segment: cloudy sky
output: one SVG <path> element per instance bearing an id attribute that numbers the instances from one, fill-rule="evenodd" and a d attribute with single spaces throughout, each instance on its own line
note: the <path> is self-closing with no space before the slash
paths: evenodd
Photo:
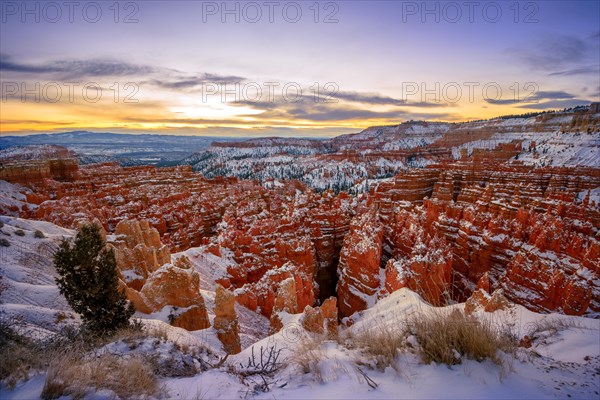
<path id="1" fill-rule="evenodd" d="M 574 106 L 600 100 L 600 5 L 595 1 L 422 2 L 402 1 L 296 1 L 219 2 L 185 1 L 115 1 L 42 2 L 3 1 L 0 30 L 0 78 L 2 86 L 0 113 L 2 135 L 76 130 L 253 136 L 276 135 L 325 136 L 355 131 L 377 124 L 393 124 L 412 119 L 458 121 Z"/>

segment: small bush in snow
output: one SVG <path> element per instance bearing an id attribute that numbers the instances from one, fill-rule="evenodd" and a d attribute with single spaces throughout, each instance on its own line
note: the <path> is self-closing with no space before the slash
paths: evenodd
<path id="1" fill-rule="evenodd" d="M 39 239 L 44 238 L 45 238 L 45 236 L 43 232 L 39 230 L 36 230 L 34 233 L 34 237 Z"/>
<path id="2" fill-rule="evenodd" d="M 245 384 L 252 388 L 250 393 L 256 394 L 269 392 L 277 382 L 274 378 L 275 373 L 281 369 L 284 365 L 279 359 L 282 350 L 273 345 L 266 348 L 260 345 L 260 358 L 253 345 L 251 349 L 251 356 L 248 357 L 247 363 L 240 363 L 238 368 L 230 364 L 231 373 L 237 373 Z M 228 357 L 226 356 L 219 361 L 218 365 L 222 365 Z"/>
<path id="3" fill-rule="evenodd" d="M 17 229 L 14 233 L 16 233 L 14 234 L 21 237 L 25 236 L 25 232 L 21 229 Z"/>
<path id="4" fill-rule="evenodd" d="M 127 301 L 125 294 L 118 289 L 118 275 L 115 256 L 113 249 L 109 249 L 101 235 L 99 226 L 94 224 L 85 224 L 80 229 L 75 238 L 73 247 L 66 239 L 61 243 L 55 257 L 55 266 L 59 276 L 56 281 L 60 291 L 74 311 L 80 314 L 85 327 L 99 335 L 112 333 L 129 325 L 129 320 L 135 311 L 133 305 Z"/>
<path id="5" fill-rule="evenodd" d="M 3 247 L 10 247 L 10 243 L 7 239 L 3 238 L 0 238 L 0 246 Z"/>

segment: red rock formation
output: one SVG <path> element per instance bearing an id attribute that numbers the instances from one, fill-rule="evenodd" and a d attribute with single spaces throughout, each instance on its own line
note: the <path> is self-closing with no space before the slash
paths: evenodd
<path id="1" fill-rule="evenodd" d="M 339 273 L 338 294 L 340 317 L 347 317 L 358 311 L 364 310 L 375 302 L 375 296 L 380 284 L 380 269 L 382 242 L 382 230 L 374 210 L 370 210 L 352 220 L 349 234 L 345 238 L 338 269 Z"/>
<path id="2" fill-rule="evenodd" d="M 275 301 L 273 309 L 274 312 L 285 312 L 293 314 L 298 312 L 298 304 L 296 294 L 296 281 L 292 278 L 288 278 L 280 283 L 279 287 Z"/>
<path id="3" fill-rule="evenodd" d="M 490 286 L 489 275 L 486 271 L 483 275 L 479 280 L 476 287 L 476 291 L 480 289 L 486 292 L 486 293 L 490 293 Z"/>
<path id="4" fill-rule="evenodd" d="M 492 312 L 510 307 L 510 304 L 504 295 L 502 289 L 494 291 L 492 295 L 490 295 L 482 289 L 478 289 L 469 297 L 465 303 L 464 309 L 467 314 L 470 314 L 480 309 L 486 312 Z"/>
<path id="5" fill-rule="evenodd" d="M 19 161 L 4 163 L 0 163 L 0 180 L 4 180 L 15 183 L 22 183 L 41 182 L 46 179 L 67 180 L 73 180 L 77 173 L 78 167 L 78 163 L 76 159 L 60 159 L 58 160 L 43 160 Z"/>
<path id="6" fill-rule="evenodd" d="M 170 264 L 166 264 L 152 274 L 148 279 L 140 291 L 140 293 L 150 307 L 154 310 L 160 310 L 167 305 L 187 310 L 181 314 L 175 315 L 172 321 L 172 325 L 181 327 L 190 330 L 204 329 L 210 327 L 210 323 L 202 295 L 200 293 L 200 276 L 196 271 L 178 268 Z"/>
<path id="7" fill-rule="evenodd" d="M 307 306 L 304 310 L 300 321 L 301 321 L 303 328 L 310 332 L 320 334 L 324 334 L 324 323 L 325 321 L 322 313 L 320 309 Z"/>
<path id="8" fill-rule="evenodd" d="M 320 308 L 321 311 L 325 320 L 325 328 L 328 338 L 336 338 L 338 334 L 338 314 L 337 299 L 334 297 L 330 297 L 324 302 L 322 304 Z"/>
<path id="9" fill-rule="evenodd" d="M 349 197 L 344 195 L 334 197 L 330 192 L 323 195 L 314 195 L 309 192 L 306 196 L 295 200 L 291 205 L 285 203 L 286 199 L 281 197 L 276 193 L 264 194 L 257 198 L 250 198 L 239 203 L 237 208 L 232 208 L 225 213 L 218 238 L 219 246 L 232 252 L 235 263 L 229 265 L 227 277 L 218 280 L 226 287 L 238 288 L 235 292 L 237 301 L 253 310 L 259 308 L 262 314 L 269 317 L 272 311 L 278 283 L 291 277 L 295 280 L 297 302 L 300 310 L 307 305 L 313 305 L 317 296 L 329 293 L 335 293 L 335 267 L 341 239 L 347 229 Z"/>
<path id="10" fill-rule="evenodd" d="M 294 278 L 287 278 L 280 283 L 275 299 L 270 321 L 270 329 L 269 331 L 271 334 L 279 331 L 282 327 L 282 322 L 279 313 L 284 312 L 290 314 L 294 314 L 298 312 L 298 304 L 296 296 L 296 282 Z"/>
<path id="11" fill-rule="evenodd" d="M 348 197 L 343 194 L 337 197 L 333 197 L 330 193 L 326 193 L 314 207 L 309 210 L 309 214 L 307 219 L 309 222 L 310 236 L 315 248 L 317 268 L 315 279 L 319 289 L 319 299 L 323 301 L 331 296 L 336 294 L 335 289 L 337 281 L 337 266 L 344 238 L 348 231 L 353 211 L 349 206 Z"/>
<path id="12" fill-rule="evenodd" d="M 74 153 L 61 146 L 45 145 L 40 146 L 34 146 L 12 147 L 0 151 L 0 180 L 22 183 L 42 182 L 46 179 L 54 179 L 63 181 L 68 180 L 74 180 L 77 176 L 78 166 L 78 162 Z"/>
<path id="13" fill-rule="evenodd" d="M 386 264 L 386 282 L 380 296 L 403 286 L 409 286 L 434 303 L 443 299 L 438 295 L 444 292 L 442 282 L 453 282 L 452 299 L 465 301 L 478 284 L 487 291 L 502 287 L 510 300 L 538 311 L 556 311 L 574 314 L 586 313 L 586 309 L 596 312 L 600 309 L 600 289 L 595 283 L 599 273 L 600 247 L 592 232 L 600 225 L 598 205 L 590 205 L 589 200 L 577 201 L 576 194 L 600 184 L 600 170 L 587 168 L 553 168 L 537 169 L 532 175 L 532 168 L 521 165 L 476 165 L 469 162 L 430 167 L 442 171 L 432 189 L 432 199 L 423 199 L 423 206 L 396 200 L 386 192 L 395 190 L 381 185 L 374 193 L 384 229 L 383 261 L 395 260 Z M 441 248 L 451 261 L 450 266 L 438 268 L 440 278 L 432 282 L 407 284 L 425 271 L 432 277 L 436 267 L 419 263 L 410 266 L 411 254 L 421 241 L 429 251 Z M 444 240 L 438 243 L 428 243 L 434 237 Z M 554 262 L 544 261 L 546 251 Z M 451 270 L 450 278 L 441 271 Z M 430 289 L 437 286 L 440 290 L 435 290 L 433 297 Z M 550 284 L 545 281 L 558 274 Z M 423 173 L 423 181 L 431 175 Z M 521 250 L 530 256 L 519 255 Z"/>
<path id="14" fill-rule="evenodd" d="M 199 302 L 195 305 L 191 306 L 184 311 L 180 313 L 175 314 L 171 320 L 171 325 L 192 331 L 196 330 L 205 329 L 210 327 L 210 322 L 208 318 L 207 312 L 204 304 Z"/>
<path id="15" fill-rule="evenodd" d="M 328 338 L 333 339 L 337 337 L 338 325 L 338 318 L 337 301 L 335 297 L 331 297 L 323 303 L 321 307 L 314 307 L 306 306 L 300 321 L 304 329 L 305 329 L 309 332 L 320 334 L 326 333 Z"/>
<path id="16" fill-rule="evenodd" d="M 536 310 L 572 313 L 600 312 L 600 245 L 597 232 L 600 225 L 600 208 L 585 192 L 600 186 L 600 168 L 535 168 L 522 164 L 501 162 L 515 144 L 490 151 L 490 164 L 469 160 L 442 163 L 408 171 L 371 187 L 371 193 L 351 197 L 345 194 L 315 193 L 296 181 L 267 188 L 254 181 L 242 181 L 232 178 L 206 180 L 188 167 L 166 168 L 143 167 L 123 168 L 111 163 L 81 168 L 72 181 L 45 180 L 26 184 L 33 191 L 27 197 L 40 207 L 23 207 L 21 217 L 46 220 L 74 229 L 80 221 L 98 219 L 113 240 L 120 262 L 130 274 L 123 277 L 133 289 L 142 289 L 149 276 L 166 262 L 170 262 L 156 242 L 154 230 L 147 239 L 131 226 L 126 233 L 135 238 L 133 247 L 117 232 L 120 220 L 145 218 L 172 252 L 205 244 L 206 252 L 226 260 L 227 271 L 217 281 L 234 292 L 238 302 L 270 318 L 280 282 L 293 277 L 299 311 L 337 293 L 342 318 L 368 305 L 379 297 L 404 285 L 412 288 L 436 305 L 447 299 L 447 285 L 451 282 L 450 298 L 464 302 L 478 286 L 491 290 L 503 288 L 508 299 Z M 365 229 L 357 221 L 370 212 L 377 214 Z M 493 130 L 513 132 L 518 128 L 500 121 Z M 364 254 L 353 247 L 364 241 L 370 249 Z M 583 116 L 575 122 L 578 127 L 595 122 Z M 551 118 L 540 125 L 555 123 Z M 547 286 L 544 279 L 555 279 Z"/>
<path id="17" fill-rule="evenodd" d="M 171 262 L 171 255 L 167 247 L 160 242 L 160 237 L 157 230 L 151 227 L 147 221 L 123 220 L 117 225 L 113 239 L 109 240 L 109 244 L 115 249 L 115 255 L 120 273 L 122 278 L 128 286 L 137 290 L 141 289 L 149 275 L 151 274 L 163 265 Z"/>
<path id="18" fill-rule="evenodd" d="M 253 311 L 257 311 L 258 307 L 258 297 L 251 286 L 244 285 L 242 288 L 239 288 L 234 291 L 235 298 L 238 303 Z"/>
<path id="19" fill-rule="evenodd" d="M 390 293 L 403 287 L 407 287 L 421 294 L 425 300 L 435 305 L 443 305 L 449 297 L 449 287 L 452 264 L 452 256 L 451 249 L 444 238 L 439 236 L 433 237 L 426 233 L 424 227 L 407 212 L 402 210 L 391 227 L 394 233 L 392 244 L 393 248 L 392 253 L 394 257 L 387 262 L 385 270 L 385 287 L 384 293 Z"/>
<path id="20" fill-rule="evenodd" d="M 214 327 L 217 332 L 218 337 L 222 344 L 225 350 L 229 354 L 236 354 L 241 351 L 240 340 L 238 330 L 238 319 L 235 310 L 235 298 L 232 292 L 217 284 L 215 296 L 214 311 L 215 315 L 214 322 Z"/>
<path id="21" fill-rule="evenodd" d="M 122 281 L 126 285 L 125 291 L 128 298 L 140 312 L 149 313 L 162 310 L 166 305 L 183 309 L 182 312 L 173 314 L 171 321 L 172 325 L 191 330 L 204 329 L 210 326 L 208 317 L 203 298 L 200 293 L 200 275 L 191 268 L 191 262 L 184 256 L 179 256 L 171 266 L 171 255 L 167 247 L 162 244 L 157 230 L 149 225 L 148 221 L 123 220 L 116 226 L 115 235 L 108 238 L 108 244 L 115 249 L 115 256 Z"/>
<path id="22" fill-rule="evenodd" d="M 505 273 L 500 279 L 500 283 L 509 299 L 522 303 L 525 293 L 528 307 L 537 311 L 544 311 L 548 310 L 559 311 L 572 315 L 582 315 L 590 305 L 594 289 L 592 281 L 576 276 L 570 268 L 565 268 L 565 264 L 561 265 L 554 260 L 545 258 L 538 249 L 529 247 L 526 249 L 522 249 L 510 262 Z"/>

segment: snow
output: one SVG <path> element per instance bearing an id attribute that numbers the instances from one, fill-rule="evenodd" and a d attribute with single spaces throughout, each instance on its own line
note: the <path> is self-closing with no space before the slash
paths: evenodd
<path id="1" fill-rule="evenodd" d="M 558 315 L 542 316 L 515 305 L 512 309 L 491 314 L 481 313 L 477 317 L 497 319 L 499 323 L 510 323 L 519 332 L 528 331 L 533 323 L 546 319 L 556 318 L 576 325 L 562 331 L 549 342 L 535 345 L 530 356 L 527 350 L 519 350 L 515 359 L 510 360 L 510 365 L 503 368 L 489 361 L 480 362 L 464 359 L 461 365 L 450 366 L 422 363 L 417 355 L 407 352 L 400 353 L 397 359 L 398 369 L 373 370 L 367 367 L 359 351 L 347 349 L 334 341 L 325 341 L 318 346 L 319 359 L 314 368 L 319 371 L 317 375 L 300 373 L 293 359 L 304 339 L 311 336 L 300 327 L 298 316 L 285 314 L 283 331 L 255 343 L 255 348 L 274 346 L 282 350 L 282 356 L 291 361 L 274 377 L 272 391 L 265 393 L 255 393 L 228 374 L 212 370 L 197 377 L 164 381 L 172 397 L 179 398 L 202 392 L 203 397 L 238 398 L 328 399 L 335 398 L 351 399 L 426 398 L 496 399 L 562 398 L 569 396 L 577 398 L 595 398 L 600 387 L 594 373 L 600 362 L 600 330 L 599 321 L 577 317 Z M 365 329 L 372 331 L 382 324 L 396 324 L 406 320 L 411 313 L 431 309 L 416 294 L 406 289 L 401 289 L 362 313 L 349 330 L 357 332 Z M 250 348 L 231 358 L 233 363 L 245 362 L 250 355 Z M 358 367 L 379 385 L 375 390 L 368 386 Z M 418 345 L 413 337 L 413 345 Z"/>
<path id="2" fill-rule="evenodd" d="M 423 364 L 418 355 L 409 351 L 401 351 L 395 361 L 397 368 L 373 369 L 359 349 L 349 349 L 334 341 L 317 342 L 315 351 L 318 356 L 313 367 L 314 373 L 303 373 L 294 359 L 306 341 L 315 336 L 301 329 L 298 315 L 282 314 L 284 328 L 280 332 L 254 343 L 254 350 L 257 355 L 261 347 L 267 349 L 273 346 L 280 350 L 284 367 L 268 379 L 272 389 L 268 392 L 255 391 L 256 385 L 263 382 L 258 377 L 242 380 L 233 370 L 246 363 L 252 352 L 250 347 L 228 358 L 228 366 L 209 370 L 192 377 L 160 379 L 169 398 L 215 398 L 298 399 L 303 398 L 328 399 L 335 398 L 352 399 L 425 398 L 498 399 L 561 398 L 569 396 L 577 398 L 595 398 L 600 386 L 593 374 L 600 362 L 600 350 L 598 346 L 600 327 L 597 320 L 558 315 L 542 316 L 515 305 L 512 309 L 491 314 L 479 313 L 479 318 L 494 318 L 502 322 L 509 321 L 517 331 L 527 331 L 532 323 L 549 318 L 558 318 L 573 324 L 528 350 L 518 350 L 508 367 L 501 367 L 488 360 L 479 362 L 463 358 L 460 365 Z M 348 330 L 356 332 L 366 329 L 372 331 L 382 324 L 393 325 L 405 321 L 407 316 L 416 311 L 426 311 L 432 308 L 421 300 L 419 296 L 406 289 L 401 289 L 362 313 Z M 192 333 L 158 322 L 147 320 L 145 324 L 163 329 L 175 343 L 206 347 L 205 337 L 198 334 L 202 331 Z M 9 391 L 2 387 L 0 394 L 3 399 L 21 399 L 38 397 L 43 385 L 43 375 L 38 375 Z M 114 343 L 106 347 L 106 351 L 117 354 L 125 354 L 129 352 L 155 351 L 159 359 L 173 353 L 173 347 L 167 342 L 157 346 L 149 342 L 140 344 L 134 351 L 122 343 Z M 365 373 L 379 386 L 371 388 L 360 371 Z M 412 337 L 413 346 L 419 345 Z"/>
<path id="3" fill-rule="evenodd" d="M 44 145 L 20 146 L 14 146 L 6 148 L 0 150 L 0 161 L 7 161 L 36 160 L 58 158 L 67 154 L 74 156 L 74 153 L 70 153 L 64 148 L 54 145 L 42 144 Z"/>
<path id="4" fill-rule="evenodd" d="M 57 324 L 57 317 L 60 312 L 66 316 L 64 323 L 77 320 L 64 298 L 60 295 L 54 280 L 56 273 L 53 266 L 53 253 L 62 239 L 74 235 L 71 230 L 64 229 L 48 222 L 27 220 L 3 215 L 0 219 L 4 224 L 0 236 L 9 241 L 11 247 L 0 247 L 0 274 L 4 288 L 0 293 L 0 310 L 12 317 L 22 317 L 24 323 L 54 331 L 60 329 L 61 324 Z M 37 230 L 44 232 L 45 238 L 35 238 L 33 233 Z M 14 234 L 19 229 L 23 230 L 26 235 L 22 236 Z"/>
<path id="5" fill-rule="evenodd" d="M 597 398 L 600 387 L 597 374 L 600 367 L 600 320 L 556 314 L 538 314 L 517 305 L 494 313 L 476 312 L 474 317 L 489 320 L 497 326 L 509 327 L 517 338 L 536 333 L 531 349 L 518 348 L 514 355 L 499 353 L 506 365 L 498 365 L 488 360 L 479 362 L 460 356 L 462 364 L 451 366 L 423 363 L 416 350 L 419 345 L 415 337 L 406 338 L 413 348 L 401 349 L 390 367 L 379 369 L 375 367 L 372 359 L 358 348 L 344 345 L 344 341 L 324 340 L 302 329 L 301 314 L 280 313 L 284 329 L 267 337 L 268 319 L 236 304 L 244 350 L 240 354 L 229 356 L 224 365 L 184 378 L 159 378 L 166 391 L 166 398 L 186 399 L 191 398 L 321 399 L 456 398 L 464 399 L 533 398 Z M 65 325 L 79 323 L 55 286 L 51 257 L 35 258 L 41 245 L 56 246 L 62 238 L 72 236 L 73 232 L 48 223 L 3 216 L 4 228 L 11 245 L 0 259 L 0 269 L 7 288 L 0 294 L 1 308 L 10 317 L 23 319 L 22 332 L 41 338 L 51 335 Z M 114 342 L 99 350 L 117 354 L 153 352 L 160 359 L 174 358 L 183 362 L 188 358 L 175 350 L 184 347 L 204 350 L 211 364 L 224 354 L 213 328 L 191 332 L 165 324 L 169 307 L 154 314 L 138 314 L 147 330 L 162 332 L 167 341 L 144 340 L 133 347 L 123 342 Z M 428 313 L 435 309 L 405 287 L 380 300 L 370 299 L 371 307 L 353 316 L 353 325 L 341 328 L 341 335 L 375 332 L 384 327 L 398 330 L 406 324 L 409 317 L 416 312 Z M 226 272 L 229 256 L 216 257 L 199 247 L 172 256 L 187 255 L 202 278 L 202 293 L 211 319 L 214 303 L 214 280 Z M 270 390 L 264 393 L 257 389 L 263 382 L 259 376 L 243 378 L 237 373 L 252 354 L 274 346 L 281 351 L 282 368 L 268 378 Z M 11 391 L 0 384 L 0 399 L 27 399 L 40 397 L 45 377 L 43 373 L 34 373 L 28 381 L 21 382 Z M 313 351 L 316 356 L 308 374 L 298 364 L 298 357 L 306 353 L 306 342 L 316 340 Z M 86 398 L 110 398 L 112 394 L 101 391 Z M 46 237 L 42 239 L 33 238 L 33 231 L 42 230 Z M 368 385 L 363 373 L 378 384 L 375 389 Z M 17 229 L 23 229 L 27 235 L 22 237 L 14 234 Z M 462 308 L 464 304 L 454 304 L 444 309 Z M 59 323 L 60 314 L 67 316 Z"/>
<path id="6" fill-rule="evenodd" d="M 40 374 L 25 382 L 22 382 L 16 386 L 12 391 L 1 385 L 0 386 L 0 398 L 4 400 L 29 400 L 36 399 L 40 398 L 41 393 L 44 386 L 45 380 L 45 375 Z"/>
<path id="7" fill-rule="evenodd" d="M 394 156 L 373 158 L 372 154 L 383 151 L 405 150 L 429 145 L 442 137 L 450 128 L 451 124 L 423 122 L 408 122 L 395 126 L 373 127 L 356 134 L 345 135 L 328 140 L 284 139 L 270 138 L 246 140 L 243 147 L 237 143 L 231 144 L 223 143 L 215 144 L 203 151 L 185 159 L 180 163 L 193 165 L 194 169 L 210 178 L 218 176 L 233 176 L 243 179 L 251 178 L 266 182 L 267 187 L 272 187 L 271 180 L 296 179 L 319 191 L 330 189 L 339 190 L 346 190 L 354 186 L 357 180 L 389 178 L 408 167 L 419 168 L 435 162 L 426 157 L 416 156 L 405 162 Z M 355 152 L 361 158 L 357 159 L 343 157 L 343 152 L 348 151 Z M 332 159 L 329 155 L 334 153 L 342 156 Z"/>
<path id="8" fill-rule="evenodd" d="M 599 205 L 600 205 L 600 187 L 596 187 L 596 188 L 589 190 L 585 190 L 581 192 L 578 193 L 578 198 L 582 200 L 589 194 L 590 196 L 590 204 L 594 203 L 594 202 Z"/>
<path id="9" fill-rule="evenodd" d="M 598 167 L 600 164 L 600 132 L 588 133 L 561 133 L 557 131 L 551 134 L 544 135 L 535 139 L 536 143 L 535 151 L 527 149 L 519 154 L 518 160 L 526 164 L 541 166 L 581 166 Z"/>
<path id="10" fill-rule="evenodd" d="M 26 203 L 30 209 L 38 206 L 28 204 L 26 200 L 26 195 L 32 192 L 32 190 L 18 184 L 12 184 L 4 180 L 0 180 L 0 209 L 5 215 L 17 216 L 18 212 L 12 210 L 16 209 L 21 210 Z"/>

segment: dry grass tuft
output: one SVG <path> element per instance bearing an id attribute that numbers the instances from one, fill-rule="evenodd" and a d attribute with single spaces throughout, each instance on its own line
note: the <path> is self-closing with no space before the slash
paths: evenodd
<path id="1" fill-rule="evenodd" d="M 381 369 L 391 367 L 401 373 L 398 356 L 402 350 L 418 352 L 425 363 L 435 362 L 450 365 L 461 364 L 463 357 L 479 361 L 489 359 L 499 365 L 504 367 L 504 359 L 498 351 L 513 352 L 516 346 L 516 340 L 506 325 L 496 324 L 491 319 L 481 319 L 465 314 L 462 309 L 431 308 L 427 310 L 419 310 L 398 324 L 384 323 L 361 331 L 349 330 L 341 340 L 341 344 L 348 348 L 356 348 L 361 350 L 362 354 L 367 356 L 363 363 Z"/>
<path id="2" fill-rule="evenodd" d="M 148 336 L 150 336 L 167 341 L 169 340 L 168 333 L 168 329 L 166 325 L 158 325 L 160 326 L 153 327 L 148 330 Z"/>
<path id="3" fill-rule="evenodd" d="M 55 399 L 65 395 L 77 399 L 82 398 L 89 389 L 97 390 L 108 389 L 115 393 L 119 398 L 144 397 L 157 396 L 161 391 L 154 373 L 148 362 L 140 357 L 131 357 L 127 358 L 106 354 L 88 359 L 81 359 L 77 353 L 71 353 L 59 357 L 51 363 L 47 372 L 45 384 L 41 395 L 42 399 Z"/>
<path id="4" fill-rule="evenodd" d="M 297 365 L 304 374 L 312 373 L 318 381 L 322 381 L 322 375 L 319 366 L 320 361 L 324 359 L 324 354 L 321 348 L 325 338 L 325 336 L 319 335 L 307 335 L 302 337 L 297 346 L 291 360 L 292 363 Z"/>
<path id="5" fill-rule="evenodd" d="M 561 318 L 548 317 L 529 323 L 528 326 L 527 336 L 533 340 L 549 336 L 553 336 L 560 332 L 571 328 L 582 329 L 586 329 L 584 325 L 572 318 L 567 319 Z"/>
<path id="6" fill-rule="evenodd" d="M 403 348 L 406 336 L 403 327 L 399 326 L 395 327 L 388 324 L 383 324 L 367 331 L 367 330 L 347 334 L 345 340 L 347 346 L 360 348 L 364 354 L 368 355 L 374 363 L 376 367 L 382 370 L 390 366 L 398 371 L 399 367 L 396 361 L 399 350 Z"/>
<path id="7" fill-rule="evenodd" d="M 2 315 L 0 315 L 0 381 L 10 388 L 14 387 L 17 383 L 29 377 L 30 372 L 44 368 L 49 359 L 49 356 L 40 344 L 18 333 L 15 329 L 16 326 Z"/>
<path id="8" fill-rule="evenodd" d="M 168 343 L 166 329 L 150 330 L 146 329 L 138 322 L 107 336 L 96 334 L 87 330 L 67 325 L 59 333 L 41 341 L 34 341 L 20 333 L 19 322 L 15 319 L 6 319 L 0 312 L 0 382 L 10 388 L 22 381 L 28 379 L 35 373 L 46 372 L 46 380 L 41 396 L 45 399 L 55 399 L 65 396 L 75 399 L 82 398 L 97 390 L 108 390 L 113 392 L 115 398 L 141 398 L 162 396 L 165 392 L 158 384 L 158 377 L 169 376 L 177 377 L 197 375 L 199 369 L 207 369 L 210 365 L 199 357 L 206 354 L 206 349 Z M 120 341 L 128 346 L 130 351 L 123 354 L 112 354 L 106 346 Z M 141 343 L 160 348 L 160 354 L 144 348 L 138 349 Z"/>
<path id="9" fill-rule="evenodd" d="M 460 364 L 463 357 L 481 361 L 488 358 L 500 366 L 502 361 L 498 355 L 498 351 L 511 352 L 515 346 L 515 341 L 513 335 L 503 327 L 497 326 L 491 321 L 487 319 L 481 320 L 466 314 L 460 308 L 450 311 L 443 309 L 431 309 L 428 313 L 420 312 L 415 314 L 409 319 L 407 327 L 408 333 L 415 336 L 420 346 L 420 351 L 423 361 L 427 363 L 435 362 L 449 365 Z"/>
<path id="10" fill-rule="evenodd" d="M 17 383 L 28 378 L 31 371 L 39 369 L 43 367 L 45 363 L 45 358 L 38 348 L 32 344 L 20 342 L 11 342 L 4 345 L 0 348 L 1 355 L 0 360 L 0 380 L 10 388 L 14 387 Z"/>

